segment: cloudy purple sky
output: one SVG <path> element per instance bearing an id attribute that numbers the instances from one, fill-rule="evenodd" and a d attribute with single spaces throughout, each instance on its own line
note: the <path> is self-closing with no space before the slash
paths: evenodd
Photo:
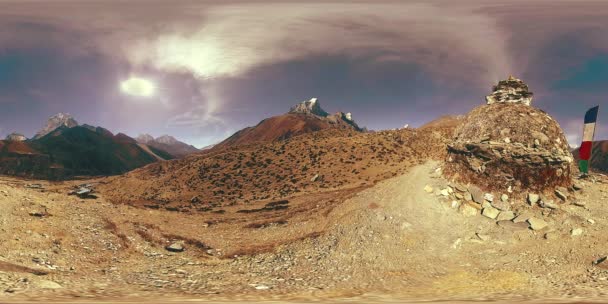
<path id="1" fill-rule="evenodd" d="M 29 137 L 42 127 L 49 116 L 59 112 L 70 112 L 79 122 L 102 126 L 134 136 L 144 132 L 157 136 L 167 133 L 200 147 L 219 141 L 242 127 L 253 125 L 266 117 L 286 112 L 294 103 L 317 96 L 326 110 L 351 112 L 358 123 L 371 129 L 397 128 L 407 124 L 418 126 L 441 115 L 462 114 L 483 103 L 493 84 L 511 74 L 524 80 L 536 94 L 533 105 L 547 111 L 560 122 L 572 144 L 579 144 L 584 111 L 595 104 L 606 105 L 600 112 L 598 138 L 608 139 L 608 4 L 604 1 L 384 1 L 190 1 L 108 1 L 0 0 L 0 137 L 17 130 Z M 136 79 L 125 93 L 120 84 L 129 79 Z"/>

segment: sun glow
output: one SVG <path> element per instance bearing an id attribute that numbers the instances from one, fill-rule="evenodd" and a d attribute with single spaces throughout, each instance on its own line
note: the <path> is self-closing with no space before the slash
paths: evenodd
<path id="1" fill-rule="evenodd" d="M 154 83 L 146 79 L 137 77 L 130 77 L 129 79 L 125 80 L 120 83 L 120 88 L 123 93 L 134 96 L 141 97 L 150 97 L 154 95 L 156 91 L 156 87 Z"/>

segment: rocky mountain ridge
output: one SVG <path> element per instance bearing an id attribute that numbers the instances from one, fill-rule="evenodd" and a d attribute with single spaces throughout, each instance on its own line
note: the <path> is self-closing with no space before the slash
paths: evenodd
<path id="1" fill-rule="evenodd" d="M 193 153 L 200 152 L 200 150 L 193 146 L 185 143 L 178 140 L 172 136 L 168 135 L 163 135 L 159 137 L 155 138 L 148 134 L 140 134 L 136 139 L 139 143 L 156 148 L 157 149 L 163 150 L 178 158 L 184 157 L 188 155 Z"/>
<path id="2" fill-rule="evenodd" d="M 147 144 L 147 143 L 155 140 L 156 139 L 152 136 L 148 134 L 139 134 L 135 139 L 140 143 Z"/>
<path id="3" fill-rule="evenodd" d="M 314 115 L 322 117 L 327 117 L 329 114 L 321 108 L 319 101 L 318 103 L 318 98 L 311 98 L 310 100 L 299 103 L 294 106 L 290 109 L 289 113 L 298 114 L 303 114 Z"/>
<path id="4" fill-rule="evenodd" d="M 315 116 L 319 118 L 324 119 L 334 124 L 339 124 L 337 123 L 343 122 L 352 126 L 355 130 L 359 131 L 363 130 L 353 121 L 352 113 L 337 112 L 334 114 L 330 114 L 321 108 L 318 98 L 311 98 L 310 100 L 299 103 L 292 107 L 288 113 L 289 114 L 302 114 Z"/>
<path id="5" fill-rule="evenodd" d="M 350 130 L 358 132 L 364 131 L 364 129 L 359 127 L 354 120 L 351 113 L 338 112 L 334 114 L 328 114 L 321 106 L 318 98 L 313 98 L 309 100 L 301 102 L 290 108 L 288 113 L 268 118 L 263 120 L 257 125 L 252 127 L 248 127 L 238 131 L 227 139 L 216 145 L 212 149 L 218 149 L 230 146 L 241 145 L 257 142 L 268 142 L 285 140 L 298 135 L 329 129 L 335 129 Z"/>
<path id="6" fill-rule="evenodd" d="M 72 178 L 76 176 L 105 175 L 120 174 L 159 160 L 165 160 L 175 158 L 171 154 L 163 150 L 139 144 L 132 138 L 122 133 L 114 134 L 106 129 L 85 124 L 81 125 L 70 115 L 65 113 L 60 113 L 51 117 L 44 128 L 38 132 L 34 138 L 28 140 L 22 135 L 14 133 L 8 136 L 6 140 L 0 141 L 0 174 L 54 180 Z"/>
<path id="7" fill-rule="evenodd" d="M 170 145 L 178 143 L 179 141 L 172 136 L 168 135 L 163 135 L 155 139 L 158 142 L 164 144 Z"/>
<path id="8" fill-rule="evenodd" d="M 71 128 L 80 125 L 70 114 L 66 113 L 59 113 L 54 115 L 48 119 L 46 126 L 34 135 L 33 139 L 38 139 L 48 134 L 61 127 Z"/>

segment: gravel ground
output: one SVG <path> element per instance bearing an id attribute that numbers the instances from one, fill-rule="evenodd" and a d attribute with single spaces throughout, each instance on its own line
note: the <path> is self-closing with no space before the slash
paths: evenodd
<path id="1" fill-rule="evenodd" d="M 60 301 L 101 302 L 155 300 L 160 302 L 223 301 L 275 301 L 304 302 L 324 300 L 339 302 L 410 302 L 440 300 L 527 301 L 556 302 L 605 300 L 608 294 L 608 267 L 593 262 L 608 254 L 607 210 L 603 204 L 608 197 L 606 178 L 598 175 L 595 182 L 583 181 L 583 187 L 555 210 L 520 203 L 517 213 L 529 213 L 546 221 L 549 226 L 539 232 L 516 225 L 500 226 L 493 220 L 479 214 L 467 217 L 449 196 L 425 191 L 425 186 L 444 190 L 448 185 L 437 169 L 438 163 L 429 162 L 412 168 L 406 173 L 366 188 L 306 195 L 290 199 L 290 208 L 243 215 L 228 207 L 225 214 L 188 214 L 111 204 L 103 199 L 85 200 L 66 195 L 72 183 L 42 183 L 42 189 L 26 187 L 35 182 L 8 178 L 0 178 L 0 301 Z M 175 243 L 184 244 L 184 252 L 169 252 L 165 247 Z M 574 229 L 580 229 L 580 235 L 572 235 Z"/>

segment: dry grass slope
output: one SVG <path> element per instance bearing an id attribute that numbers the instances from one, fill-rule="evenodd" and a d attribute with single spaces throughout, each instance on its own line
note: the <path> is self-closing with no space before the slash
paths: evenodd
<path id="1" fill-rule="evenodd" d="M 381 180 L 401 174 L 413 165 L 430 158 L 440 159 L 445 156 L 445 145 L 454 128 L 444 126 L 421 129 L 408 129 L 370 133 L 362 133 L 349 130 L 329 129 L 293 137 L 286 140 L 267 143 L 255 143 L 218 149 L 179 160 L 155 163 L 122 176 L 104 179 L 100 190 L 114 202 L 179 211 L 221 212 L 224 206 L 243 205 L 259 201 L 270 202 L 290 197 L 320 192 L 370 186 Z"/>

